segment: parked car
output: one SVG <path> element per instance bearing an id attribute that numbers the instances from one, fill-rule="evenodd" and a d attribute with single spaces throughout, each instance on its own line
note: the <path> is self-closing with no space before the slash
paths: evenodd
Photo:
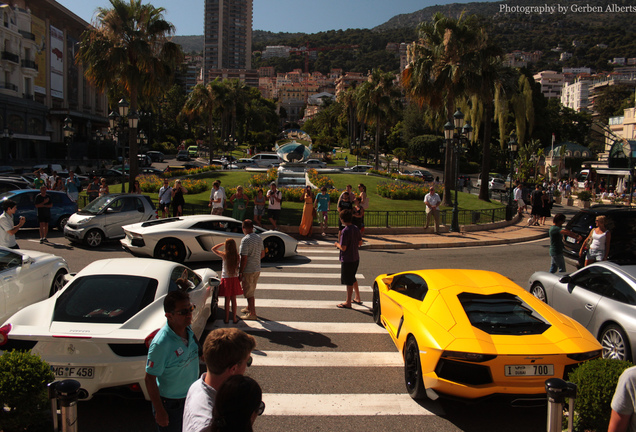
<path id="1" fill-rule="evenodd" d="M 351 172 L 365 172 L 370 170 L 374 168 L 373 166 L 369 165 L 355 165 L 349 168 L 344 168 L 344 171 Z"/>
<path id="2" fill-rule="evenodd" d="M 0 177 L 0 193 L 14 190 L 25 189 L 32 189 L 33 185 L 25 181 L 20 180 L 17 178 L 10 178 Z"/>
<path id="3" fill-rule="evenodd" d="M 120 170 L 112 169 L 107 169 L 97 169 L 92 171 L 87 175 L 91 178 L 96 177 L 101 178 L 105 178 L 110 184 L 114 181 L 121 182 L 122 177 L 122 173 Z M 127 182 L 129 177 L 126 173 L 124 177 Z"/>
<path id="4" fill-rule="evenodd" d="M 198 156 L 198 146 L 194 145 L 196 146 L 189 146 L 187 149 L 188 153 L 191 158 L 197 158 Z"/>
<path id="5" fill-rule="evenodd" d="M 131 194 L 119 194 L 106 195 L 96 199 L 70 217 L 64 231 L 65 237 L 72 242 L 83 242 L 90 247 L 99 247 L 105 240 L 123 238 L 124 236 L 123 226 L 138 222 L 157 219 L 157 212 L 151 198 L 145 195 Z"/>
<path id="6" fill-rule="evenodd" d="M 143 154 L 138 154 L 138 159 L 139 167 L 150 167 L 152 164 L 152 160 L 149 155 Z"/>
<path id="7" fill-rule="evenodd" d="M 535 297 L 582 324 L 601 342 L 603 358 L 630 360 L 636 359 L 636 265 L 620 265 L 609 262 L 596 262 L 570 274 L 554 274 L 543 271 L 532 273 L 527 288 Z"/>
<path id="8" fill-rule="evenodd" d="M 242 229 L 242 222 L 229 217 L 213 215 L 196 215 L 162 219 L 130 225 L 124 227 L 125 237 L 121 242 L 124 249 L 136 256 L 152 257 L 179 262 L 219 260 L 218 256 L 211 251 L 212 247 L 228 238 L 234 238 L 238 245 L 244 236 Z M 255 226 L 253 231 L 262 238 L 266 251 L 265 259 L 273 261 L 296 255 L 297 241 L 292 237 L 279 231 L 265 229 Z"/>
<path id="9" fill-rule="evenodd" d="M 250 158 L 242 158 L 232 164 L 233 165 L 234 165 L 239 169 L 243 169 L 248 167 L 252 167 L 256 166 L 254 161 Z"/>
<path id="10" fill-rule="evenodd" d="M 64 284 L 64 276 L 70 272 L 67 263 L 63 258 L 47 253 L 20 249 L 18 250 L 0 247 L 0 277 L 2 281 L 0 285 L 0 324 L 16 312 L 24 307 L 42 300 L 54 294 L 61 289 Z"/>
<path id="11" fill-rule="evenodd" d="M 308 159 L 308 160 L 304 162 L 308 169 L 309 168 L 326 168 L 327 166 L 326 162 L 316 159 Z"/>
<path id="12" fill-rule="evenodd" d="M 150 399 L 145 382 L 145 367 L 149 344 L 158 329 L 166 324 L 163 301 L 168 292 L 179 289 L 176 283 L 177 279 L 186 278 L 190 285 L 188 293 L 194 307 L 191 328 L 196 336 L 200 337 L 211 314 L 216 312 L 219 279 L 217 273 L 208 268 L 192 270 L 183 265 L 154 259 L 121 258 L 95 261 L 83 269 L 69 281 L 65 287 L 51 298 L 29 306 L 14 314 L 0 330 L 5 343 L 0 349 L 7 350 L 15 349 L 30 350 L 49 364 L 56 379 L 74 379 L 80 383 L 79 398 L 89 399 L 102 389 L 109 393 L 136 392 Z"/>
<path id="13" fill-rule="evenodd" d="M 501 191 L 506 191 L 506 184 L 503 176 L 497 173 L 489 173 L 489 181 L 488 186 L 490 190 Z M 481 185 L 481 174 L 477 181 L 477 187 L 479 188 Z"/>
<path id="14" fill-rule="evenodd" d="M 188 150 L 179 150 L 178 154 L 177 152 L 176 160 L 179 161 L 187 161 L 191 160 Z"/>
<path id="15" fill-rule="evenodd" d="M 156 151 L 149 151 L 145 153 L 147 154 L 145 155 L 149 156 L 153 163 L 154 162 L 163 162 L 165 158 L 165 156 L 162 152 Z"/>
<path id="16" fill-rule="evenodd" d="M 11 199 L 17 203 L 17 210 L 13 218 L 17 222 L 20 217 L 24 216 L 26 220 L 23 228 L 39 228 L 39 223 L 37 217 L 37 212 L 34 202 L 35 196 L 41 192 L 39 190 L 28 189 L 24 190 L 16 190 L 7 192 L 0 194 L 0 204 L 5 200 Z M 76 212 L 78 208 L 77 204 L 70 199 L 65 192 L 55 191 L 47 191 L 47 195 L 50 197 L 53 204 L 51 211 L 50 227 L 63 231 L 66 224 L 71 215 Z M 4 211 L 0 210 L 0 214 Z"/>
<path id="17" fill-rule="evenodd" d="M 224 169 L 228 166 L 228 162 L 226 160 L 216 159 L 211 159 L 209 163 L 210 166 L 219 166 L 223 168 Z"/>
<path id="18" fill-rule="evenodd" d="M 426 182 L 430 182 L 434 181 L 434 177 L 430 171 L 424 170 L 415 170 L 410 174 L 412 175 L 421 178 Z"/>
<path id="19" fill-rule="evenodd" d="M 574 320 L 554 310 L 502 275 L 490 271 L 451 269 L 430 269 L 379 275 L 373 285 L 373 315 L 375 322 L 385 327 L 405 361 L 405 385 L 412 398 L 419 399 L 441 395 L 469 399 L 475 399 L 500 394 L 526 401 L 530 399 L 545 400 L 545 381 L 547 377 L 566 379 L 570 371 L 584 361 L 600 357 L 602 348 L 591 333 Z"/>
<path id="20" fill-rule="evenodd" d="M 284 161 L 276 154 L 260 153 L 251 158 L 256 166 L 261 167 L 271 167 L 278 164 L 278 165 Z"/>
<path id="21" fill-rule="evenodd" d="M 611 232 L 611 237 L 608 260 L 614 262 L 622 264 L 636 264 L 636 210 L 620 205 L 595 205 L 587 209 L 581 209 L 566 225 L 567 229 L 586 238 L 595 226 L 595 220 L 597 216 L 606 216 L 606 226 Z M 581 243 L 577 242 L 575 238 L 567 236 L 564 243 L 564 256 L 568 261 L 578 264 L 579 254 Z"/>

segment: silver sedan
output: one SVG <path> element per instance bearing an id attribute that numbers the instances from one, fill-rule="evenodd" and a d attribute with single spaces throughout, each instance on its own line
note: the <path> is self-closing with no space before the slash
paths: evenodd
<path id="1" fill-rule="evenodd" d="M 603 358 L 630 360 L 636 358 L 636 271 L 636 265 L 622 266 L 608 262 L 597 262 L 570 274 L 553 274 L 543 271 L 532 274 L 527 288 L 534 296 L 547 303 L 558 311 L 573 318 L 587 328 L 600 342 L 603 348 Z"/>

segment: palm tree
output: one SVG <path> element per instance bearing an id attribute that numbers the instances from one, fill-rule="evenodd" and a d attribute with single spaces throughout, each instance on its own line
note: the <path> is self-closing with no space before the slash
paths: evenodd
<path id="1" fill-rule="evenodd" d="M 358 119 L 369 125 L 375 126 L 375 169 L 379 170 L 379 146 L 381 133 L 382 129 L 389 127 L 392 121 L 396 118 L 398 113 L 397 109 L 400 104 L 401 92 L 398 87 L 394 84 L 395 76 L 390 73 L 385 73 L 380 70 L 374 69 L 366 82 L 362 83 L 358 88 L 356 92 L 357 96 L 357 111 Z"/>
<path id="2" fill-rule="evenodd" d="M 440 13 L 436 13 L 430 22 L 422 23 L 419 27 L 419 40 L 410 45 L 408 51 L 410 62 L 402 74 L 402 80 L 408 96 L 422 106 L 427 105 L 432 114 L 429 118 L 431 125 L 439 131 L 444 123 L 450 119 L 452 124 L 452 115 L 455 110 L 457 99 L 467 97 L 469 84 L 467 76 L 474 61 L 475 42 L 478 36 L 477 17 L 461 15 L 458 19 L 449 18 Z M 447 142 L 445 157 L 443 205 L 448 206 L 452 205 L 450 190 L 455 185 L 453 167 L 453 154 Z"/>
<path id="3" fill-rule="evenodd" d="M 129 98 L 131 111 L 137 111 L 140 100 L 154 100 L 169 88 L 177 65 L 181 63 L 183 55 L 179 46 L 168 39 L 174 32 L 174 26 L 163 18 L 164 8 L 157 8 L 149 4 L 142 4 L 140 0 L 109 0 L 112 8 L 98 8 L 97 16 L 93 26 L 84 31 L 76 59 L 83 67 L 87 80 L 102 91 L 118 88 Z M 130 184 L 131 189 L 138 172 L 138 162 L 136 156 L 138 152 L 137 133 L 135 127 L 129 130 Z"/>
<path id="4" fill-rule="evenodd" d="M 215 137 L 212 129 L 214 125 L 214 117 L 219 113 L 225 93 L 225 90 L 218 79 L 216 79 L 205 86 L 200 84 L 194 87 L 182 109 L 182 113 L 191 119 L 197 116 L 203 119 L 208 127 L 209 137 L 209 150 L 210 160 L 213 158 L 213 144 Z"/>

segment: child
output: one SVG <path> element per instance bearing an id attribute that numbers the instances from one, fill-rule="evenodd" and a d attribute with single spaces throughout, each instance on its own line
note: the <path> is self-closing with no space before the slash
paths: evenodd
<path id="1" fill-rule="evenodd" d="M 224 323 L 229 324 L 229 305 L 231 300 L 232 310 L 233 322 L 238 324 L 237 311 L 237 303 L 236 296 L 243 293 L 238 275 L 239 263 L 240 258 L 238 253 L 236 244 L 233 239 L 227 238 L 223 244 L 219 243 L 210 250 L 223 259 L 221 281 L 219 288 L 219 295 L 225 297 L 225 316 Z M 222 247 L 226 248 L 224 252 L 219 250 Z"/>

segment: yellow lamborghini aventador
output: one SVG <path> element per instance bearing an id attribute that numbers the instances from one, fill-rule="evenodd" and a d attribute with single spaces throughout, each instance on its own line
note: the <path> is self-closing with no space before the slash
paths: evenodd
<path id="1" fill-rule="evenodd" d="M 529 395 L 545 398 L 544 381 L 551 377 L 567 379 L 568 373 L 580 363 L 601 356 L 601 347 L 596 339 L 579 323 L 556 311 L 502 275 L 490 271 L 445 269 L 411 271 L 377 276 L 373 288 L 373 314 L 375 322 L 386 328 L 405 361 L 405 381 L 408 392 L 415 400 L 427 396 L 435 400 L 440 394 L 459 398 L 475 399 L 499 394 L 527 399 Z"/>

